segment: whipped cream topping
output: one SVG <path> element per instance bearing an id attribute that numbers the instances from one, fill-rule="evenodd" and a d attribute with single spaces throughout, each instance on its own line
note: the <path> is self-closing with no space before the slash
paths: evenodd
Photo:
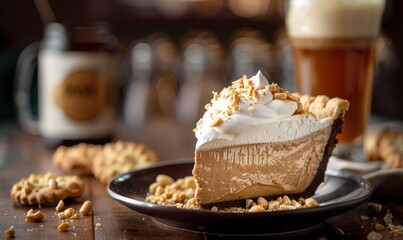
<path id="1" fill-rule="evenodd" d="M 289 141 L 297 139 L 329 126 L 333 123 L 333 118 L 326 118 L 318 120 L 311 114 L 303 114 L 300 103 L 298 98 L 291 95 L 275 84 L 269 84 L 267 80 L 260 71 L 250 79 L 245 76 L 238 80 L 233 82 L 231 86 L 225 88 L 219 93 L 213 92 L 213 98 L 210 103 L 206 105 L 206 112 L 197 124 L 194 130 L 197 139 L 196 150 L 210 150 L 224 147 L 248 144 Z"/>

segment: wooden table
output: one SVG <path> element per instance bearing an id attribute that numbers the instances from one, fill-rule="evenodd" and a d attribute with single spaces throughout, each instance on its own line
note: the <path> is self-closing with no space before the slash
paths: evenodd
<path id="1" fill-rule="evenodd" d="M 70 229 L 66 232 L 58 232 L 57 227 L 61 222 L 53 206 L 31 207 L 18 204 L 13 202 L 10 197 L 10 189 L 15 182 L 31 173 L 43 174 L 49 170 L 57 174 L 63 173 L 51 164 L 51 157 L 54 151 L 46 148 L 39 137 L 30 135 L 19 129 L 17 125 L 3 123 L 0 128 L 0 239 L 7 239 L 2 231 L 14 225 L 16 239 L 154 239 L 206 239 L 225 238 L 225 236 L 213 235 L 179 230 L 168 227 L 157 222 L 150 217 L 131 210 L 112 200 L 105 192 L 105 186 L 90 176 L 83 177 L 86 185 L 85 193 L 81 198 L 66 202 L 66 206 L 77 210 L 85 200 L 91 200 L 93 204 L 93 214 L 89 216 L 70 221 Z M 187 127 L 180 127 L 170 121 L 160 121 L 152 122 L 140 128 L 121 126 L 118 135 L 120 139 L 146 143 L 158 152 L 164 161 L 179 158 L 188 157 L 193 155 L 195 141 L 191 126 Z M 372 217 L 365 204 L 353 210 L 325 221 L 320 229 L 305 237 L 312 239 L 366 239 L 367 234 L 374 229 Z M 393 215 L 394 224 L 403 224 L 403 206 L 402 199 L 377 199 L 373 197 L 371 201 L 382 202 L 384 209 L 377 217 L 381 220 L 387 208 Z M 37 223 L 25 222 L 25 214 L 31 208 L 44 212 L 45 216 L 44 221 Z M 393 238 L 388 231 L 382 231 L 384 239 L 401 239 L 403 238 Z M 370 220 L 362 221 L 360 216 L 371 216 Z M 96 227 L 97 223 L 101 223 L 102 227 Z"/>

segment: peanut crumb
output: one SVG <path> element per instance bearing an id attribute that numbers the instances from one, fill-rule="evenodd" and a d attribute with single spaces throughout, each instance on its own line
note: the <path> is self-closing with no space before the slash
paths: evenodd
<path id="1" fill-rule="evenodd" d="M 55 208 L 56 211 L 61 211 L 64 207 L 64 201 L 62 200 L 60 200 Z"/>
<path id="2" fill-rule="evenodd" d="M 66 217 L 64 214 L 64 212 L 60 212 L 59 214 L 58 212 L 58 217 L 61 219 L 65 219 Z"/>
<path id="3" fill-rule="evenodd" d="M 370 231 L 372 232 L 368 233 L 367 238 L 367 240 L 381 240 L 383 238 L 382 234 L 379 233 L 374 231 Z"/>
<path id="4" fill-rule="evenodd" d="M 309 207 L 318 207 L 319 205 L 317 201 L 315 199 L 311 198 L 307 198 L 305 201 L 306 206 Z"/>
<path id="5" fill-rule="evenodd" d="M 64 213 L 64 217 L 66 218 L 70 218 L 71 217 L 75 214 L 75 210 L 73 208 L 69 208 L 67 209 L 62 213 Z"/>
<path id="6" fill-rule="evenodd" d="M 63 223 L 59 224 L 58 229 L 59 232 L 64 232 L 68 231 L 69 225 L 67 222 L 61 222 Z"/>
<path id="7" fill-rule="evenodd" d="M 386 213 L 384 217 L 384 219 L 383 219 L 386 224 L 391 224 L 392 222 L 393 215 L 390 213 Z"/>
<path id="8" fill-rule="evenodd" d="M 100 228 L 102 228 L 102 224 L 100 223 L 96 223 L 95 226 L 97 229 Z"/>
<path id="9" fill-rule="evenodd" d="M 9 238 L 13 238 L 15 234 L 14 226 L 9 227 L 8 229 L 4 230 L 5 235 Z"/>
<path id="10" fill-rule="evenodd" d="M 33 208 L 32 210 L 31 208 L 26 214 L 25 221 L 35 222 L 39 222 L 42 221 L 45 216 L 41 211 L 34 212 Z"/>
<path id="11" fill-rule="evenodd" d="M 367 207 L 370 212 L 375 213 L 379 213 L 382 209 L 382 205 L 377 203 L 373 203 L 372 202 L 368 203 Z"/>
<path id="12" fill-rule="evenodd" d="M 80 212 L 82 216 L 88 215 L 92 210 L 92 202 L 88 200 L 87 201 L 86 200 L 80 208 L 79 211 Z"/>
<path id="13" fill-rule="evenodd" d="M 210 127 L 215 127 L 221 125 L 222 121 L 222 118 L 218 118 L 216 119 L 211 123 Z"/>
<path id="14" fill-rule="evenodd" d="M 344 236 L 345 234 L 345 233 L 341 228 L 335 227 L 335 229 L 340 235 Z"/>
<path id="15" fill-rule="evenodd" d="M 258 212 L 265 212 L 265 210 L 262 206 L 258 205 L 254 205 L 256 206 L 252 206 L 249 210 L 249 212 L 253 212 L 251 213 Z"/>
<path id="16" fill-rule="evenodd" d="M 374 226 L 376 230 L 377 231 L 381 231 L 385 230 L 385 226 L 381 224 L 377 223 L 375 223 L 375 226 Z"/>

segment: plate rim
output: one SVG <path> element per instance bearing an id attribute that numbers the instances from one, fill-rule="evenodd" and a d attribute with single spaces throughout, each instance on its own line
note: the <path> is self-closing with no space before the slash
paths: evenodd
<path id="1" fill-rule="evenodd" d="M 216 212 L 206 209 L 194 209 L 176 208 L 171 206 L 167 206 L 146 202 L 144 199 L 140 200 L 119 194 L 112 189 L 113 185 L 131 178 L 133 175 L 141 173 L 143 171 L 150 171 L 168 166 L 191 164 L 194 163 L 193 158 L 180 158 L 182 159 L 169 160 L 156 164 L 150 167 L 132 171 L 119 175 L 109 182 L 105 189 L 111 198 L 132 210 L 159 220 L 163 220 L 166 219 L 158 216 L 155 212 L 166 213 L 170 213 L 174 210 L 176 215 L 182 217 L 192 213 L 195 215 L 201 214 L 207 217 L 219 217 L 224 219 L 241 218 L 247 219 L 277 218 L 284 219 L 301 215 L 306 215 L 310 216 L 319 214 L 325 212 L 338 212 L 338 214 L 329 214 L 332 215 L 317 221 L 321 222 L 328 218 L 335 216 L 357 207 L 364 202 L 371 196 L 373 189 L 369 181 L 359 176 L 349 173 L 337 170 L 327 169 L 325 173 L 325 177 L 335 177 L 346 178 L 355 182 L 359 185 L 358 189 L 362 189 L 363 192 L 352 198 L 341 202 L 335 202 L 314 208 L 299 209 L 287 211 L 279 211 L 252 213 L 244 212 L 246 213 L 226 212 L 220 211 Z M 352 193 L 347 193 L 345 196 Z M 167 219 L 168 223 L 171 220 Z"/>

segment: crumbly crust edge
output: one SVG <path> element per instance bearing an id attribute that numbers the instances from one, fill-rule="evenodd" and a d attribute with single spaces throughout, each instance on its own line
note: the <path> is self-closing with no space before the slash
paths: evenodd
<path id="1" fill-rule="evenodd" d="M 328 96 L 324 95 L 320 95 L 315 97 L 310 95 L 302 95 L 298 93 L 294 93 L 293 95 L 298 97 L 302 105 L 304 111 L 310 113 L 314 114 L 317 119 L 322 119 L 330 117 L 336 120 L 340 116 L 344 116 L 347 111 L 348 111 L 350 104 L 348 100 L 342 99 L 337 97 L 333 98 L 329 98 Z"/>

